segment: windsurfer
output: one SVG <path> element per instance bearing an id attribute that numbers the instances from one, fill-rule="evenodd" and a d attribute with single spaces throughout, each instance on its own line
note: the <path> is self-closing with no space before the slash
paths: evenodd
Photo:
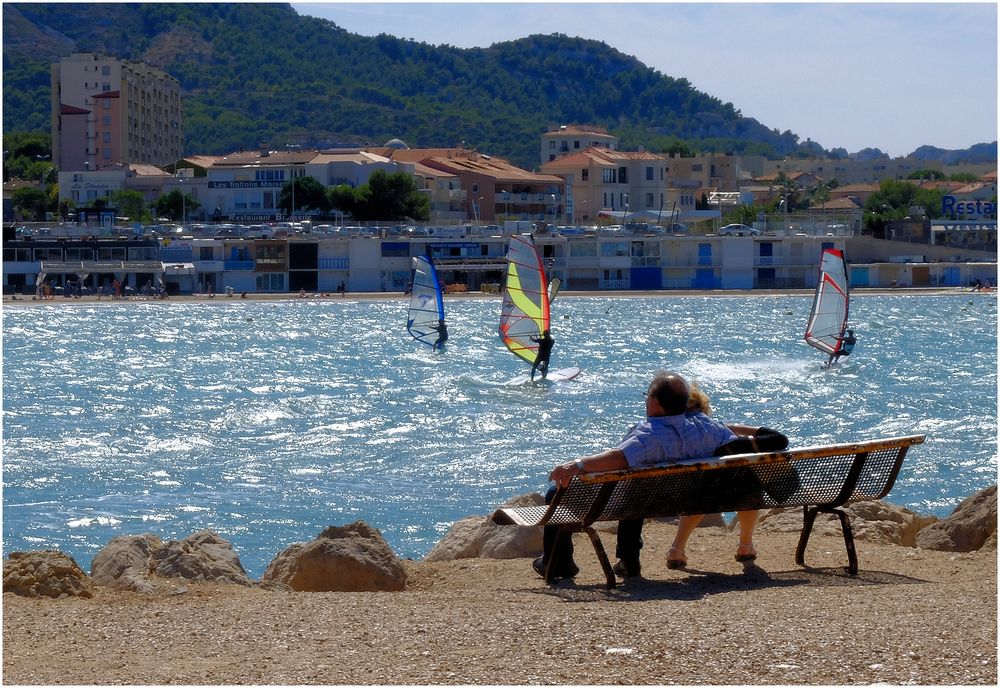
<path id="1" fill-rule="evenodd" d="M 438 337 L 434 344 L 433 348 L 437 350 L 442 350 L 449 337 L 445 322 L 442 318 L 437 325 L 431 325 L 430 327 L 438 332 Z"/>
<path id="2" fill-rule="evenodd" d="M 540 372 L 543 380 L 547 376 L 549 361 L 554 342 L 549 329 L 545 329 L 542 333 L 540 337 L 530 337 L 530 340 L 538 344 L 538 349 L 536 357 L 531 370 L 530 377 L 533 381 L 536 370 Z"/>
<path id="3" fill-rule="evenodd" d="M 851 354 L 856 343 L 856 338 L 852 329 L 847 329 L 845 333 L 835 338 L 842 342 L 838 350 L 831 354 L 828 363 L 830 365 L 837 362 L 841 356 L 847 356 Z"/>

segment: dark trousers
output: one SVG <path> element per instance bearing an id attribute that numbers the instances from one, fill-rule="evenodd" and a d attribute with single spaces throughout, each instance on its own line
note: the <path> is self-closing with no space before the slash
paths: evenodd
<path id="1" fill-rule="evenodd" d="M 574 551 L 571 534 L 566 532 L 561 538 L 557 537 L 561 526 L 546 525 L 543 530 L 543 561 L 547 566 L 550 559 L 555 557 L 556 572 L 572 563 Z M 638 561 L 641 549 L 643 545 L 641 534 L 644 521 L 640 519 L 619 521 L 617 538 L 616 555 L 619 559 Z M 551 485 L 545 495 L 545 504 L 551 503 L 557 489 L 555 485 Z"/>

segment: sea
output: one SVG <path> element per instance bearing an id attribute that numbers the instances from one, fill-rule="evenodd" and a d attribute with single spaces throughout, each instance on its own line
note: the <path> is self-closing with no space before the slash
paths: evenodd
<path id="1" fill-rule="evenodd" d="M 544 489 L 553 464 L 611 448 L 644 412 L 644 392 L 655 370 L 674 370 L 695 381 L 710 395 L 714 415 L 727 422 L 769 426 L 787 434 L 793 447 L 926 433 L 926 443 L 912 448 L 888 500 L 925 514 L 946 517 L 963 498 L 997 481 L 997 296 L 965 293 L 951 295 L 865 295 L 852 297 L 850 322 L 859 340 L 852 356 L 825 370 L 826 357 L 802 341 L 812 295 L 690 297 L 682 296 L 559 296 L 552 305 L 553 369 L 578 365 L 581 375 L 569 381 L 525 381 L 529 366 L 505 350 L 497 335 L 500 298 L 446 297 L 450 341 L 442 354 L 416 342 L 406 332 L 407 301 L 401 298 L 341 298 L 75 303 L 2 309 L 2 404 L 3 553 L 58 548 L 88 571 L 93 557 L 116 535 L 152 533 L 167 541 L 209 528 L 231 543 L 251 578 L 257 578 L 284 547 L 312 539 L 327 527 L 361 520 L 380 530 L 397 556 L 420 560 L 460 518 L 488 514 L 512 497 Z"/>

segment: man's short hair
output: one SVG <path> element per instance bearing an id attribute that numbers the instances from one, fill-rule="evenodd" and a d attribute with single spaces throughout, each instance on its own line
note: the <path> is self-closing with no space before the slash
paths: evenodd
<path id="1" fill-rule="evenodd" d="M 654 396 L 666 415 L 681 415 L 686 412 L 689 396 L 689 386 L 682 376 L 674 372 L 668 371 L 658 371 L 654 376 L 649 388 L 649 393 Z"/>

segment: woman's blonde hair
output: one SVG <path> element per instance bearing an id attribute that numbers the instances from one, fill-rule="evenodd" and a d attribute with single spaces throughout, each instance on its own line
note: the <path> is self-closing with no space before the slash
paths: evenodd
<path id="1" fill-rule="evenodd" d="M 695 381 L 689 381 L 689 396 L 686 410 L 689 412 L 700 412 L 706 415 L 711 415 L 711 409 L 709 397 L 705 392 L 700 389 Z"/>

